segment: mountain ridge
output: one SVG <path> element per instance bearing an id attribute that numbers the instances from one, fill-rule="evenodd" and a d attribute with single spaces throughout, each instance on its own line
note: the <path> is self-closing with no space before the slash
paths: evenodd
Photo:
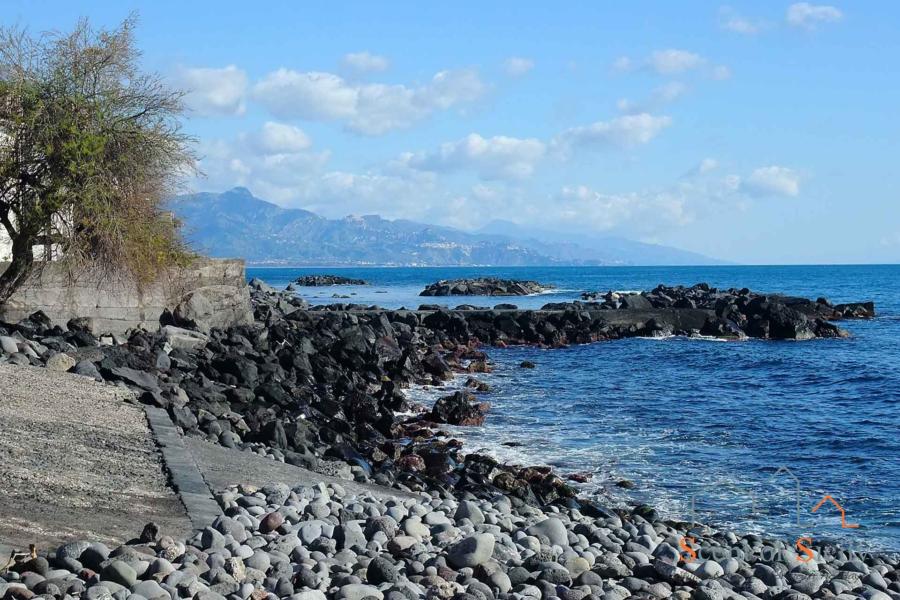
<path id="1" fill-rule="evenodd" d="M 221 193 L 202 192 L 177 196 L 169 200 L 169 208 L 183 224 L 185 236 L 196 249 L 214 257 L 243 257 L 249 264 L 262 266 L 568 266 L 657 264 L 722 264 L 715 259 L 677 249 L 610 237 L 597 238 L 608 242 L 592 244 L 589 236 L 576 236 L 581 242 L 566 240 L 564 233 L 533 230 L 508 223 L 507 228 L 517 229 L 519 235 L 508 235 L 490 224 L 477 232 L 467 232 L 449 227 L 420 223 L 403 219 L 389 220 L 376 215 L 348 216 L 338 219 L 329 219 L 303 209 L 282 207 L 254 196 L 247 188 L 238 187 Z M 657 262 L 644 262 L 647 256 L 655 257 Z"/>

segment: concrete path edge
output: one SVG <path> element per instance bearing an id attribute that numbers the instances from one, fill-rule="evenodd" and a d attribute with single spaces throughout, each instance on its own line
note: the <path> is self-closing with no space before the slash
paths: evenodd
<path id="1" fill-rule="evenodd" d="M 172 486 L 178 494 L 186 510 L 189 520 L 196 530 L 210 525 L 215 518 L 223 514 L 221 508 L 214 498 L 191 453 L 187 448 L 181 435 L 165 410 L 157 407 L 145 406 L 145 411 L 152 433 L 161 453 Z"/>

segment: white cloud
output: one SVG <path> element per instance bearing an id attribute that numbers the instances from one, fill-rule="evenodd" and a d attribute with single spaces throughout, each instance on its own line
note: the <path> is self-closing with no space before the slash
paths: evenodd
<path id="1" fill-rule="evenodd" d="M 416 90 L 417 99 L 425 105 L 442 109 L 447 109 L 456 105 L 473 102 L 483 97 L 489 88 L 480 78 L 477 72 L 472 69 L 459 69 L 457 70 L 445 70 L 438 73 L 433 77 L 430 83 Z"/>
<path id="2" fill-rule="evenodd" d="M 836 7 L 827 5 L 815 5 L 805 2 L 801 2 L 790 5 L 787 10 L 786 16 L 786 20 L 789 25 L 808 29 L 812 29 L 821 24 L 833 23 L 841 21 L 843 17 L 843 13 Z"/>
<path id="3" fill-rule="evenodd" d="M 437 151 L 430 153 L 421 153 L 410 155 L 407 162 L 414 169 L 437 172 L 442 172 L 466 169 L 474 170 L 483 179 L 521 179 L 530 176 L 546 153 L 545 143 L 533 138 L 523 139 L 504 136 L 485 138 L 475 132 L 458 141 L 442 144 Z"/>
<path id="4" fill-rule="evenodd" d="M 306 133 L 298 127 L 287 124 L 268 121 L 264 124 L 260 133 L 254 137 L 257 146 L 264 154 L 280 154 L 301 152 L 308 149 L 313 143 Z"/>
<path id="5" fill-rule="evenodd" d="M 686 84 L 676 81 L 670 81 L 652 90 L 647 99 L 643 101 L 632 101 L 624 98 L 617 101 L 617 107 L 620 112 L 628 114 L 635 114 L 651 112 L 662 108 L 671 103 L 676 101 L 686 94 L 689 88 Z"/>
<path id="6" fill-rule="evenodd" d="M 342 63 L 345 68 L 355 73 L 362 74 L 376 72 L 382 72 L 388 69 L 390 64 L 387 58 L 378 55 L 372 54 L 367 51 L 350 53 L 343 56 Z"/>
<path id="7" fill-rule="evenodd" d="M 206 175 L 207 183 L 217 187 L 247 186 L 253 189 L 293 184 L 300 178 L 319 171 L 324 167 L 330 158 L 330 151 L 312 151 L 312 140 L 300 129 L 290 125 L 267 121 L 258 131 L 241 134 L 231 141 L 215 140 L 201 144 L 200 170 Z"/>
<path id="8" fill-rule="evenodd" d="M 699 164 L 697 168 L 698 173 L 702 174 L 706 174 L 714 170 L 718 167 L 718 161 L 712 158 L 704 158 Z"/>
<path id="9" fill-rule="evenodd" d="M 392 130 L 406 128 L 435 112 L 473 102 L 483 96 L 487 88 L 474 70 L 440 71 L 427 84 L 413 88 L 398 84 L 393 85 L 374 83 L 357 84 L 349 82 L 335 74 L 318 72 L 299 72 L 282 68 L 269 74 L 253 87 L 253 97 L 277 117 L 284 119 L 331 120 L 343 121 L 349 130 L 366 135 L 380 135 Z"/>
<path id="10" fill-rule="evenodd" d="M 520 77 L 526 74 L 532 70 L 534 66 L 534 62 L 529 59 L 521 57 L 511 57 L 504 61 L 504 69 L 507 75 L 514 77 Z"/>
<path id="11" fill-rule="evenodd" d="M 382 168 L 361 172 L 325 169 L 330 154 L 311 150 L 295 132 L 278 131 L 268 145 L 260 143 L 265 137 L 264 129 L 228 143 L 217 142 L 206 148 L 203 166 L 215 187 L 247 186 L 259 196 L 287 206 L 302 207 L 331 218 L 354 214 L 378 214 L 386 218 L 402 218 L 472 229 L 497 218 L 559 230 L 608 231 L 641 239 L 652 238 L 692 222 L 698 215 L 750 209 L 755 196 L 799 194 L 796 173 L 783 167 L 760 167 L 744 178 L 731 174 L 720 174 L 717 160 L 705 158 L 694 169 L 668 186 L 610 194 L 586 185 L 567 185 L 553 193 L 537 192 L 534 186 L 521 185 L 517 178 L 531 173 L 546 156 L 547 145 L 538 140 L 471 135 L 426 154 L 406 154 Z M 464 188 L 442 174 L 460 169 L 472 170 L 489 181 Z"/>
<path id="12" fill-rule="evenodd" d="M 723 65 L 719 65 L 712 68 L 710 72 L 710 77 L 715 80 L 722 81 L 729 79 L 732 75 L 731 69 L 728 67 Z"/>
<path id="13" fill-rule="evenodd" d="M 254 97 L 276 116 L 283 118 L 297 117 L 312 120 L 350 118 L 355 114 L 358 97 L 358 89 L 349 85 L 340 77 L 334 74 L 319 72 L 298 72 L 282 68 L 269 74 L 254 86 L 253 93 Z"/>
<path id="14" fill-rule="evenodd" d="M 639 70 L 650 71 L 662 76 L 670 77 L 679 76 L 686 76 L 690 73 L 697 72 L 717 80 L 726 79 L 731 75 L 729 68 L 723 65 L 713 66 L 708 59 L 696 53 L 681 49 L 670 48 L 652 52 L 647 58 L 637 60 L 626 56 L 618 57 L 612 65 L 614 71 L 621 72 L 629 72 Z"/>
<path id="15" fill-rule="evenodd" d="M 582 229 L 607 230 L 629 226 L 645 232 L 659 226 L 683 225 L 693 220 L 686 208 L 687 199 L 684 195 L 667 190 L 622 194 L 608 194 L 596 191 L 586 185 L 564 187 L 552 200 L 553 213 L 560 224 L 575 225 Z"/>
<path id="16" fill-rule="evenodd" d="M 657 136 L 660 132 L 671 124 L 671 117 L 654 115 L 647 113 L 625 115 L 606 121 L 599 121 L 589 125 L 569 129 L 563 132 L 554 139 L 554 145 L 566 153 L 576 147 L 583 146 L 604 146 L 631 147 L 647 143 Z"/>
<path id="17" fill-rule="evenodd" d="M 703 159 L 696 165 L 686 172 L 682 177 L 685 178 L 693 178 L 708 175 L 719 168 L 719 163 L 716 159 L 707 157 Z"/>
<path id="18" fill-rule="evenodd" d="M 682 97 L 687 91 L 687 86 L 681 82 L 673 81 L 662 85 L 653 90 L 651 97 L 656 103 L 663 104 L 668 104 Z"/>
<path id="19" fill-rule="evenodd" d="M 664 75 L 677 75 L 692 70 L 696 69 L 704 64 L 705 60 L 698 54 L 683 50 L 675 49 L 668 49 L 653 52 L 646 63 L 658 73 Z"/>
<path id="20" fill-rule="evenodd" d="M 176 71 L 174 79 L 176 86 L 186 91 L 185 104 L 199 116 L 232 115 L 244 114 L 245 109 L 245 96 L 247 88 L 247 74 L 232 64 L 223 68 L 181 68 Z"/>
<path id="21" fill-rule="evenodd" d="M 356 173 L 332 171 L 313 181 L 300 191 L 298 198 L 309 210 L 332 217 L 354 214 L 378 214 L 387 218 L 399 218 L 415 220 L 431 220 L 435 206 L 439 211 L 447 199 L 446 192 L 435 187 L 434 177 L 405 177 L 374 172 Z"/>
<path id="22" fill-rule="evenodd" d="M 744 35 L 754 35 L 762 32 L 765 27 L 765 23 L 761 21 L 745 17 L 736 12 L 732 7 L 724 6 L 719 9 L 719 24 L 722 29 Z"/>
<path id="23" fill-rule="evenodd" d="M 635 63 L 630 57 L 626 56 L 619 56 L 613 63 L 612 67 L 614 71 L 623 72 L 632 71 L 635 67 Z"/>
<path id="24" fill-rule="evenodd" d="M 740 183 L 740 190 L 754 196 L 774 196 L 795 197 L 799 195 L 801 179 L 799 174 L 790 168 L 772 165 L 755 169 L 749 176 Z"/>

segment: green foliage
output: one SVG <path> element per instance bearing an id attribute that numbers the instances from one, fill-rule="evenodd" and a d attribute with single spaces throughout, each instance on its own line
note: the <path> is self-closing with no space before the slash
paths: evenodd
<path id="1" fill-rule="evenodd" d="M 35 261 L 33 247 L 45 248 L 37 260 L 49 260 L 51 248 L 57 248 L 74 267 L 91 267 L 129 272 L 143 282 L 153 279 L 162 269 L 190 258 L 180 238 L 177 225 L 162 209 L 163 199 L 173 192 L 181 177 L 193 168 L 192 139 L 180 132 L 181 93 L 169 89 L 157 75 L 141 73 L 133 40 L 134 19 L 127 19 L 118 29 L 94 31 L 84 20 L 69 34 L 50 33 L 33 38 L 20 29 L 0 30 L 0 221 L 13 243 L 13 265 L 0 276 L 0 302 L 6 299 L 23 282 Z"/>

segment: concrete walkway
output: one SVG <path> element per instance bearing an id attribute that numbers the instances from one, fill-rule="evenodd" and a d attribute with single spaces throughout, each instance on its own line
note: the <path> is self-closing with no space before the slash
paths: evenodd
<path id="1" fill-rule="evenodd" d="M 292 487 L 303 485 L 311 486 L 320 482 L 340 484 L 349 494 L 369 494 L 381 499 L 418 497 L 412 494 L 372 484 L 366 484 L 349 481 L 316 473 L 303 468 L 276 461 L 250 452 L 231 449 L 196 438 L 184 438 L 186 445 L 197 464 L 205 480 L 213 490 L 220 491 L 232 485 L 245 484 L 261 486 L 274 482 L 284 483 Z"/>
<path id="2" fill-rule="evenodd" d="M 213 494 L 235 484 L 262 486 L 277 481 L 291 486 L 338 482 L 350 493 L 368 493 L 381 498 L 414 496 L 380 486 L 344 481 L 243 451 L 228 449 L 201 439 L 182 437 L 164 410 L 131 404 L 128 390 L 75 375 L 46 369 L 0 364 L 0 523 L 0 558 L 8 557 L 10 549 L 26 549 L 30 543 L 45 551 L 71 540 L 88 539 L 116 545 L 138 536 L 146 523 L 153 520 L 167 536 L 186 537 L 193 529 L 209 525 L 222 512 Z"/>
<path id="3" fill-rule="evenodd" d="M 0 364 L 0 509 L 0 545 L 25 549 L 31 542 L 42 548 L 77 539 L 93 539 L 109 543 L 118 543 L 136 537 L 147 522 L 155 521 L 166 535 L 181 536 L 190 532 L 191 524 L 180 499 L 167 484 L 167 477 L 141 407 L 124 402 L 127 391 L 79 376 L 45 369 Z"/>

